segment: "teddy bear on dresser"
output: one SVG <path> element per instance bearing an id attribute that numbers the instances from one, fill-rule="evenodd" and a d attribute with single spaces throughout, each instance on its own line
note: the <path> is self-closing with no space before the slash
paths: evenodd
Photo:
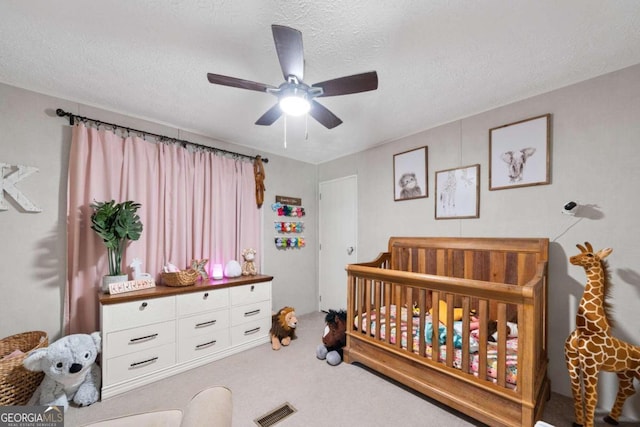
<path id="1" fill-rule="evenodd" d="M 249 248 L 243 250 L 242 255 L 244 259 L 242 266 L 242 276 L 253 275 L 257 275 L 257 272 L 254 260 L 255 260 L 256 249 Z"/>
<path id="2" fill-rule="evenodd" d="M 28 403 L 28 405 L 55 406 L 63 406 L 66 412 L 71 401 L 80 406 L 88 406 L 98 401 L 101 384 L 101 369 L 95 362 L 97 356 L 101 349 L 101 337 L 99 331 L 91 334 L 74 334 L 63 337 L 48 346 L 30 352 L 23 362 L 24 367 L 31 371 L 44 372 L 45 376 Z"/>

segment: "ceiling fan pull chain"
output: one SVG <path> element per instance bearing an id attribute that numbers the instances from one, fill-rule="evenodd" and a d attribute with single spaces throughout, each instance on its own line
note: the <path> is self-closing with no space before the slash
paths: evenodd
<path id="1" fill-rule="evenodd" d="M 308 115 L 309 114 L 305 115 L 305 140 L 308 140 Z"/>
<path id="2" fill-rule="evenodd" d="M 287 116 L 285 113 L 284 118 L 284 147 L 286 150 L 287 146 Z"/>

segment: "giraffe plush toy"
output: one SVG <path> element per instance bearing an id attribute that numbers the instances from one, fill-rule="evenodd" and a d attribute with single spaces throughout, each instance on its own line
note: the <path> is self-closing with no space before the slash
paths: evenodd
<path id="1" fill-rule="evenodd" d="M 577 245 L 581 253 L 570 258 L 570 264 L 584 267 L 587 277 L 587 282 L 576 316 L 576 329 L 570 334 L 565 343 L 565 358 L 569 373 L 574 401 L 575 422 L 574 427 L 578 426 L 593 427 L 595 410 L 597 401 L 597 384 L 599 371 L 615 372 L 619 380 L 619 387 L 615 402 L 608 416 L 604 418 L 605 422 L 617 426 L 625 400 L 634 393 L 633 378 L 640 379 L 640 346 L 634 346 L 612 336 L 611 332 L 612 322 L 609 316 L 609 305 L 606 300 L 608 294 L 609 276 L 605 259 L 612 252 L 612 248 L 606 248 L 594 253 L 591 243 L 585 242 L 585 246 Z M 584 392 L 582 392 L 581 379 Z"/>

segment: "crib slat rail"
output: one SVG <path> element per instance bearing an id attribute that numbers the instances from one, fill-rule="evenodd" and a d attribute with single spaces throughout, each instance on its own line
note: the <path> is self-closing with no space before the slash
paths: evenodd
<path id="1" fill-rule="evenodd" d="M 349 363 L 361 363 L 447 405 L 490 425 L 507 426 L 531 426 L 541 417 L 544 403 L 549 397 L 550 387 L 547 375 L 546 314 L 548 239 L 438 238 L 393 238 L 389 240 L 389 251 L 381 254 L 373 262 L 347 265 L 348 287 L 347 300 L 348 324 L 344 360 Z M 513 319 L 517 325 L 517 352 L 509 352 L 509 325 L 514 326 Z M 489 343 L 490 332 L 496 342 Z"/>

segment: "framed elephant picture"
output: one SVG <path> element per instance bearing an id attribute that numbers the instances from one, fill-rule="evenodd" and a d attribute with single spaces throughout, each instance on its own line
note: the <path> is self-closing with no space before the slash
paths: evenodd
<path id="1" fill-rule="evenodd" d="M 496 190 L 537 185 L 550 184 L 549 168 L 550 160 L 550 128 L 551 114 L 547 114 L 490 129 L 489 134 L 489 190 Z"/>

